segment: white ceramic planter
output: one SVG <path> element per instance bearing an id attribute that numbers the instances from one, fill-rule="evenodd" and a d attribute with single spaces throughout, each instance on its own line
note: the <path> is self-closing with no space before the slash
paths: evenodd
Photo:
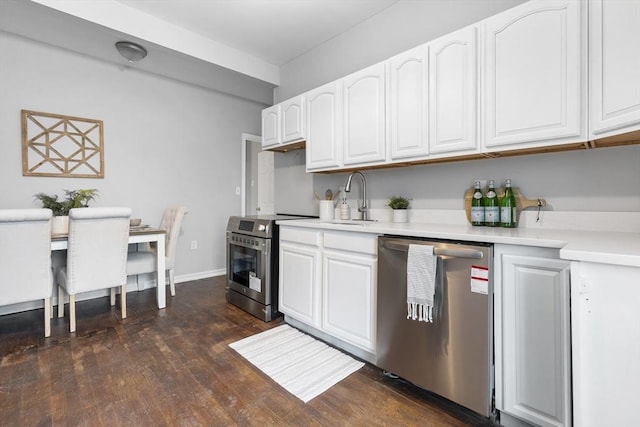
<path id="1" fill-rule="evenodd" d="M 404 223 L 408 222 L 408 210 L 406 209 L 394 209 L 393 212 L 393 222 L 398 223 Z"/>
<path id="2" fill-rule="evenodd" d="M 69 225 L 69 216 L 52 216 L 52 234 L 67 234 Z"/>

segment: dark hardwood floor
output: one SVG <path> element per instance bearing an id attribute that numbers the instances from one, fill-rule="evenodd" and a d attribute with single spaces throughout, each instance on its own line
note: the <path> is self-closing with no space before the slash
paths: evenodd
<path id="1" fill-rule="evenodd" d="M 133 425 L 138 426 L 348 426 L 492 426 L 488 420 L 401 380 L 387 378 L 378 368 L 369 364 L 306 404 L 291 395 L 227 346 L 230 343 L 278 325 L 281 321 L 265 323 L 226 303 L 223 276 L 179 285 L 175 297 L 168 297 L 166 310 L 155 309 L 155 289 L 127 294 L 128 318 L 121 321 L 118 306 L 111 308 L 106 297 L 77 303 L 77 333 L 68 333 L 68 317 L 52 320 L 52 337 L 44 339 L 42 320 L 43 310 L 0 316 L 0 426 L 46 426 L 50 425 L 101 426 Z"/>

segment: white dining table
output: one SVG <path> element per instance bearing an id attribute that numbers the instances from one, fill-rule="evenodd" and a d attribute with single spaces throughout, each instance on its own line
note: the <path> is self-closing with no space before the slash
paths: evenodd
<path id="1" fill-rule="evenodd" d="M 165 239 L 166 231 L 162 229 L 147 227 L 145 228 L 131 228 L 130 231 L 128 243 L 133 244 L 152 242 L 156 242 L 157 246 L 156 251 L 156 261 L 157 305 L 160 310 L 166 307 L 166 289 L 165 266 Z M 54 251 L 66 250 L 68 245 L 67 234 L 52 235 L 51 246 L 51 250 Z"/>

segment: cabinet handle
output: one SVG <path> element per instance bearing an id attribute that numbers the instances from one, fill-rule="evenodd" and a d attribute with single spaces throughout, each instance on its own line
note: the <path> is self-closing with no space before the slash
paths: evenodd
<path id="1" fill-rule="evenodd" d="M 470 249 L 454 249 L 434 247 L 434 255 L 441 256 L 445 256 L 457 258 L 482 259 L 483 257 L 483 252 L 481 251 Z M 383 241 L 383 247 L 386 249 L 404 252 L 408 252 L 409 247 L 409 243 L 387 240 Z M 411 243 L 415 245 L 420 243 Z"/>

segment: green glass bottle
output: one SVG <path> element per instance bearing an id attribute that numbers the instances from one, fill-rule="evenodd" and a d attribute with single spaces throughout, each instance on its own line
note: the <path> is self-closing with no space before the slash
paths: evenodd
<path id="1" fill-rule="evenodd" d="M 494 180 L 489 180 L 488 187 L 484 200 L 485 214 L 485 225 L 491 227 L 495 227 L 500 225 L 500 215 L 499 204 L 497 196 L 495 189 L 495 184 Z"/>
<path id="2" fill-rule="evenodd" d="M 503 197 L 500 202 L 501 209 L 500 210 L 500 223 L 502 227 L 511 228 L 515 228 L 517 219 L 516 204 L 516 199 L 512 189 L 511 179 L 506 179 L 505 186 L 505 193 Z"/>
<path id="3" fill-rule="evenodd" d="M 471 204 L 471 221 L 472 225 L 476 226 L 480 226 L 484 225 L 485 221 L 485 209 L 484 205 L 483 196 L 480 185 L 480 181 L 475 181 L 475 189 L 472 197 Z"/>

